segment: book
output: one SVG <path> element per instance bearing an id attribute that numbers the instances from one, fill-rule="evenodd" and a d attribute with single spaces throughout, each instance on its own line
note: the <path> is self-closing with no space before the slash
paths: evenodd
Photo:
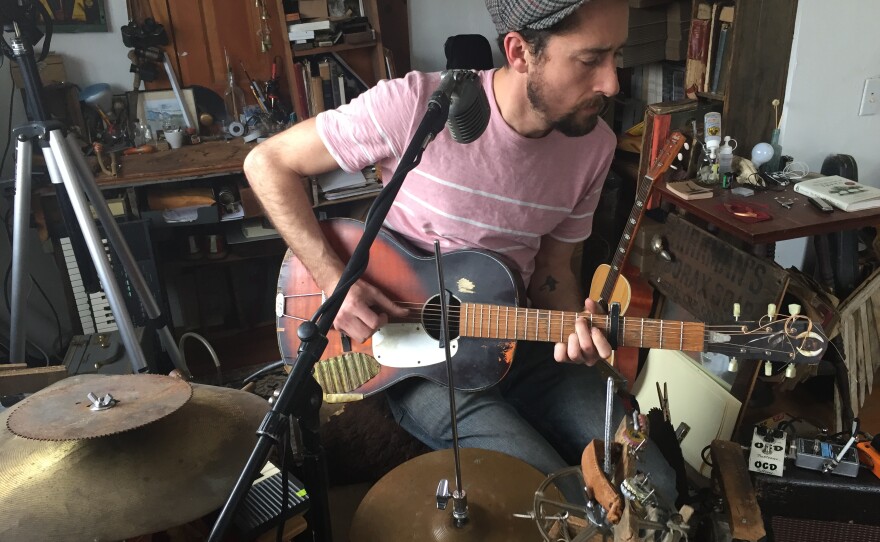
<path id="1" fill-rule="evenodd" d="M 667 182 L 666 186 L 669 191 L 674 193 L 682 199 L 687 200 L 691 200 L 704 199 L 713 197 L 714 193 L 713 189 L 701 186 L 693 181 L 680 181 L 676 182 Z"/>
<path id="2" fill-rule="evenodd" d="M 686 77 L 685 84 L 686 94 L 688 98 L 696 98 L 697 92 L 702 91 L 707 71 L 707 62 L 709 43 L 709 35 L 710 29 L 708 20 L 693 19 L 688 42 L 688 48 L 686 64 Z"/>
<path id="3" fill-rule="evenodd" d="M 880 189 L 853 181 L 840 176 L 825 176 L 801 181 L 794 185 L 794 190 L 799 193 L 811 197 L 821 198 L 839 209 L 850 212 L 874 208 L 880 208 Z"/>
<path id="4" fill-rule="evenodd" d="M 718 45 L 716 50 L 714 71 L 712 79 L 712 84 L 710 90 L 713 93 L 723 92 L 725 87 L 721 85 L 722 75 L 722 71 L 729 62 L 729 48 L 727 47 L 728 35 L 730 32 L 730 23 L 723 22 L 719 32 Z"/>

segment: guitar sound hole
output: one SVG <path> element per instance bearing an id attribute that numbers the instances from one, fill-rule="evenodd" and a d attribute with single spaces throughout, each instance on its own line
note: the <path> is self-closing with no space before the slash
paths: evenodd
<path id="1" fill-rule="evenodd" d="M 428 335 L 434 339 L 439 341 L 441 334 L 441 307 L 439 295 L 435 295 L 428 300 L 425 304 L 422 311 L 422 323 L 424 328 Z M 449 315 L 448 316 L 448 324 L 450 340 L 458 338 L 460 307 L 461 303 L 459 299 L 452 297 L 448 304 Z"/>

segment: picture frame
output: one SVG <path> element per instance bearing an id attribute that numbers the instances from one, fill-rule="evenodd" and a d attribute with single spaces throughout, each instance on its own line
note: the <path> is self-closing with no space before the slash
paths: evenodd
<path id="1" fill-rule="evenodd" d="M 60 33 L 109 32 L 106 15 L 105 0 L 75 0 L 71 1 L 55 0 L 38 0 L 52 19 L 53 31 Z"/>
<path id="2" fill-rule="evenodd" d="M 167 127 L 180 128 L 186 128 L 186 122 L 178 100 L 173 90 L 139 91 L 137 103 L 137 117 L 141 123 L 146 123 L 151 129 L 154 136 Z M 183 88 L 181 93 L 191 119 L 197 118 L 193 89 Z"/>

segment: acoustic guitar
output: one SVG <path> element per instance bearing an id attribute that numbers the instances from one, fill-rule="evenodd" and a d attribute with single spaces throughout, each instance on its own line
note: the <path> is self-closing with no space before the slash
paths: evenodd
<path id="1" fill-rule="evenodd" d="M 630 250 L 634 241 L 635 232 L 644 215 L 645 207 L 655 182 L 669 169 L 679 156 L 679 151 L 688 146 L 685 136 L 679 132 L 673 132 L 659 152 L 639 186 L 633 205 L 620 240 L 610 264 L 600 264 L 593 275 L 588 295 L 607 311 L 609 305 L 616 302 L 620 304 L 622 314 L 633 317 L 644 317 L 649 315 L 653 304 L 653 289 L 647 282 L 635 276 L 636 272 L 632 270 L 627 262 Z M 631 387 L 634 382 L 638 367 L 639 348 L 619 348 L 613 355 L 613 365 L 627 381 Z"/>
<path id="2" fill-rule="evenodd" d="M 758 359 L 791 363 L 817 363 L 826 347 L 826 338 L 819 327 L 803 316 L 779 317 L 757 322 L 740 322 L 719 326 L 709 326 L 699 323 L 623 317 L 523 308 L 519 275 L 511 271 L 495 254 L 478 250 L 458 250 L 441 256 L 446 290 L 451 294 L 448 316 L 454 387 L 467 391 L 483 390 L 499 382 L 507 373 L 514 358 L 517 341 L 564 342 L 573 331 L 577 316 L 588 318 L 592 326 L 615 336 L 618 345 L 691 351 L 714 351 L 745 359 Z M 363 278 L 385 292 L 392 299 L 410 311 L 405 318 L 390 322 L 362 344 L 353 344 L 333 329 L 328 335 L 328 345 L 313 373 L 323 388 L 327 402 L 351 401 L 368 397 L 406 378 L 417 376 L 446 385 L 445 349 L 437 346 L 441 334 L 440 310 L 435 257 L 423 255 L 388 231 L 382 230 L 370 251 L 370 260 Z M 276 302 L 279 347 L 285 360 L 295 358 L 299 344 L 296 328 L 316 312 L 324 296 L 305 267 L 288 250 L 280 270 Z M 322 222 L 323 232 L 342 260 L 348 260 L 363 232 L 363 224 L 347 218 Z"/>

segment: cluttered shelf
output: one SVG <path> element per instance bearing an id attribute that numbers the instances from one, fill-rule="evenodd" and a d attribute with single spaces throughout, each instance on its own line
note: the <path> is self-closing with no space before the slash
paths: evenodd
<path id="1" fill-rule="evenodd" d="M 253 147 L 239 138 L 226 141 L 210 141 L 155 153 L 127 155 L 122 157 L 120 172 L 115 178 L 101 172 L 96 178 L 97 183 L 102 189 L 113 188 L 120 188 L 159 183 L 180 181 L 231 174 L 241 173 L 244 159 Z"/>

